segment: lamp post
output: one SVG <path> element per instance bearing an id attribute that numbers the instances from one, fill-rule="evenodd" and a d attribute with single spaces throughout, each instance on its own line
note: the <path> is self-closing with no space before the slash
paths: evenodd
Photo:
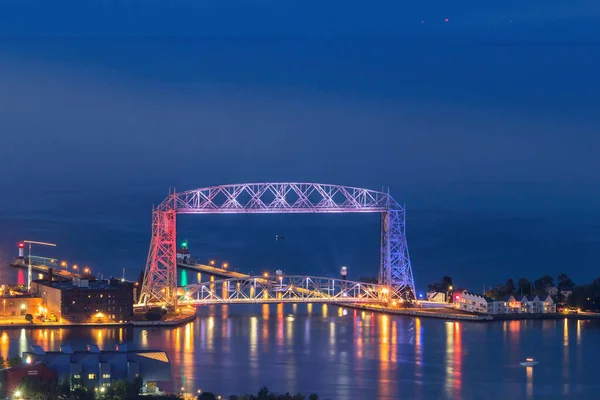
<path id="1" fill-rule="evenodd" d="M 31 287 L 32 275 L 32 267 L 31 252 L 32 246 L 33 244 L 51 247 L 56 247 L 56 244 L 44 242 L 32 241 L 28 240 L 24 240 L 23 243 L 27 243 L 28 245 L 29 252 L 28 257 L 28 276 L 27 287 L 28 291 L 29 291 Z"/>
<path id="2" fill-rule="evenodd" d="M 446 295 L 446 299 L 448 303 L 450 303 L 451 297 L 450 297 L 453 290 L 453 286 L 451 284 L 448 288 Z"/>

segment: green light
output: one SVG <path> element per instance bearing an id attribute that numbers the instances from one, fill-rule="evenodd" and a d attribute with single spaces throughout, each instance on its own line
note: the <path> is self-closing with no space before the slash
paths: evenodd
<path id="1" fill-rule="evenodd" d="M 188 240 L 184 241 L 183 241 L 181 245 L 182 250 L 183 249 L 187 249 L 188 246 L 187 241 Z"/>
<path id="2" fill-rule="evenodd" d="M 182 269 L 181 271 L 180 284 L 181 286 L 185 286 L 188 284 L 187 275 L 187 271 L 186 271 Z"/>

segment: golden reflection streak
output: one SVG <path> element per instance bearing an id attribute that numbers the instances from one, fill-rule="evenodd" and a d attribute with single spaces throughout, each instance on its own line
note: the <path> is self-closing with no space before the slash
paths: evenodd
<path id="1" fill-rule="evenodd" d="M 389 320 L 387 315 L 384 314 L 379 317 L 379 377 L 378 381 L 379 383 L 378 393 L 381 398 L 391 398 L 393 393 L 391 375 L 390 377 L 391 372 L 389 354 L 389 331 L 388 326 Z"/>
<path id="2" fill-rule="evenodd" d="M 343 309 L 340 307 L 338 307 L 338 315 L 339 317 L 343 316 Z"/>
<path id="3" fill-rule="evenodd" d="M 569 331 L 568 320 L 569 319 L 565 318 L 563 328 L 563 383 L 564 381 L 563 388 L 563 395 L 569 395 L 569 383 L 568 385 L 569 379 Z"/>
<path id="4" fill-rule="evenodd" d="M 286 330 L 285 334 L 286 342 L 286 346 L 291 347 L 293 344 L 293 326 L 294 318 L 289 316 L 286 320 Z"/>
<path id="5" fill-rule="evenodd" d="M 195 367 L 194 357 L 195 353 L 194 348 L 194 324 L 195 323 L 191 322 L 184 326 L 184 344 L 182 354 L 182 369 L 185 373 L 186 376 L 194 377 L 194 365 Z"/>
<path id="6" fill-rule="evenodd" d="M 214 345 L 214 326 L 215 324 L 213 315 L 208 318 L 207 337 L 207 350 L 211 352 L 213 351 Z"/>
<path id="7" fill-rule="evenodd" d="M 529 366 L 531 367 L 526 367 L 527 383 L 527 397 L 532 399 L 533 395 L 533 367 Z"/>
<path id="8" fill-rule="evenodd" d="M 447 398 L 453 397 L 459 399 L 460 399 L 462 383 L 462 348 L 461 325 L 457 322 L 446 322 L 446 373 L 445 388 Z"/>
<path id="9" fill-rule="evenodd" d="M 394 321 L 392 321 L 391 336 L 391 362 L 395 365 L 397 362 L 397 323 L 394 319 Z"/>
<path id="10" fill-rule="evenodd" d="M 0 353 L 5 360 L 9 359 L 9 339 L 7 333 L 4 331 L 0 337 Z"/>
<path id="11" fill-rule="evenodd" d="M 323 303 L 322 306 L 322 312 L 324 318 L 325 316 L 325 319 L 328 315 L 328 307 L 326 303 Z"/>
<path id="12" fill-rule="evenodd" d="M 307 312 L 309 316 L 312 314 L 313 305 L 312 303 L 308 303 L 307 306 Z"/>
<path id="13" fill-rule="evenodd" d="M 123 336 L 124 338 L 123 332 L 123 328 L 121 328 L 123 327 L 119 328 L 119 343 L 123 343 Z"/>
<path id="14" fill-rule="evenodd" d="M 258 360 L 257 353 L 258 345 L 257 347 L 258 337 L 258 320 L 256 316 L 252 316 L 250 319 L 250 342 L 249 346 L 250 360 L 250 364 L 251 368 L 254 372 L 258 366 Z"/>
<path id="15" fill-rule="evenodd" d="M 262 316 L 263 320 L 268 320 L 269 318 L 269 305 L 265 303 L 265 304 L 262 305 Z"/>

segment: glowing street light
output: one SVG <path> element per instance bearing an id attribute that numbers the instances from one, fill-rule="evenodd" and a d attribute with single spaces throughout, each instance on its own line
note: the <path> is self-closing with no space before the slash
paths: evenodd
<path id="1" fill-rule="evenodd" d="M 223 263 L 223 265 L 222 265 L 224 269 L 227 269 L 228 267 L 228 263 Z"/>
<path id="2" fill-rule="evenodd" d="M 212 267 L 213 266 L 215 265 L 215 260 L 210 260 L 209 263 Z"/>
<path id="3" fill-rule="evenodd" d="M 90 273 L 90 269 L 91 268 L 88 267 L 84 268 L 84 272 L 85 274 L 89 274 Z"/>
<path id="4" fill-rule="evenodd" d="M 61 267 L 66 268 L 67 266 L 68 265 L 66 261 L 62 261 L 60 264 Z"/>
<path id="5" fill-rule="evenodd" d="M 267 279 L 269 275 L 266 271 L 264 274 L 265 279 L 266 277 Z"/>
<path id="6" fill-rule="evenodd" d="M 78 270 L 78 265 L 76 264 L 72 266 L 74 267 L 73 268 L 74 270 Z"/>

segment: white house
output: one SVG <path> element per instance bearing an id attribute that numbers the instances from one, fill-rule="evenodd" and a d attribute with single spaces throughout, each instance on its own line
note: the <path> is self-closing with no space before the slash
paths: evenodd
<path id="1" fill-rule="evenodd" d="M 454 300 L 455 307 L 458 309 L 470 312 L 484 313 L 488 313 L 488 299 L 483 295 L 473 293 L 465 291 L 459 294 L 456 294 Z"/>
<path id="2" fill-rule="evenodd" d="M 556 305 L 550 295 L 546 295 L 548 296 L 543 296 L 539 299 L 540 303 L 539 307 L 540 313 L 555 313 L 556 311 Z"/>
<path id="3" fill-rule="evenodd" d="M 487 299 L 487 313 L 492 314 L 508 314 L 527 313 L 531 314 L 546 313 L 552 313 L 556 312 L 556 306 L 550 295 L 547 294 L 540 297 L 536 295 L 530 296 L 508 296 L 501 300 L 497 300 Z"/>
<path id="4" fill-rule="evenodd" d="M 447 301 L 446 297 L 446 293 L 440 292 L 427 292 L 426 294 L 428 301 L 442 303 L 446 303 Z"/>

